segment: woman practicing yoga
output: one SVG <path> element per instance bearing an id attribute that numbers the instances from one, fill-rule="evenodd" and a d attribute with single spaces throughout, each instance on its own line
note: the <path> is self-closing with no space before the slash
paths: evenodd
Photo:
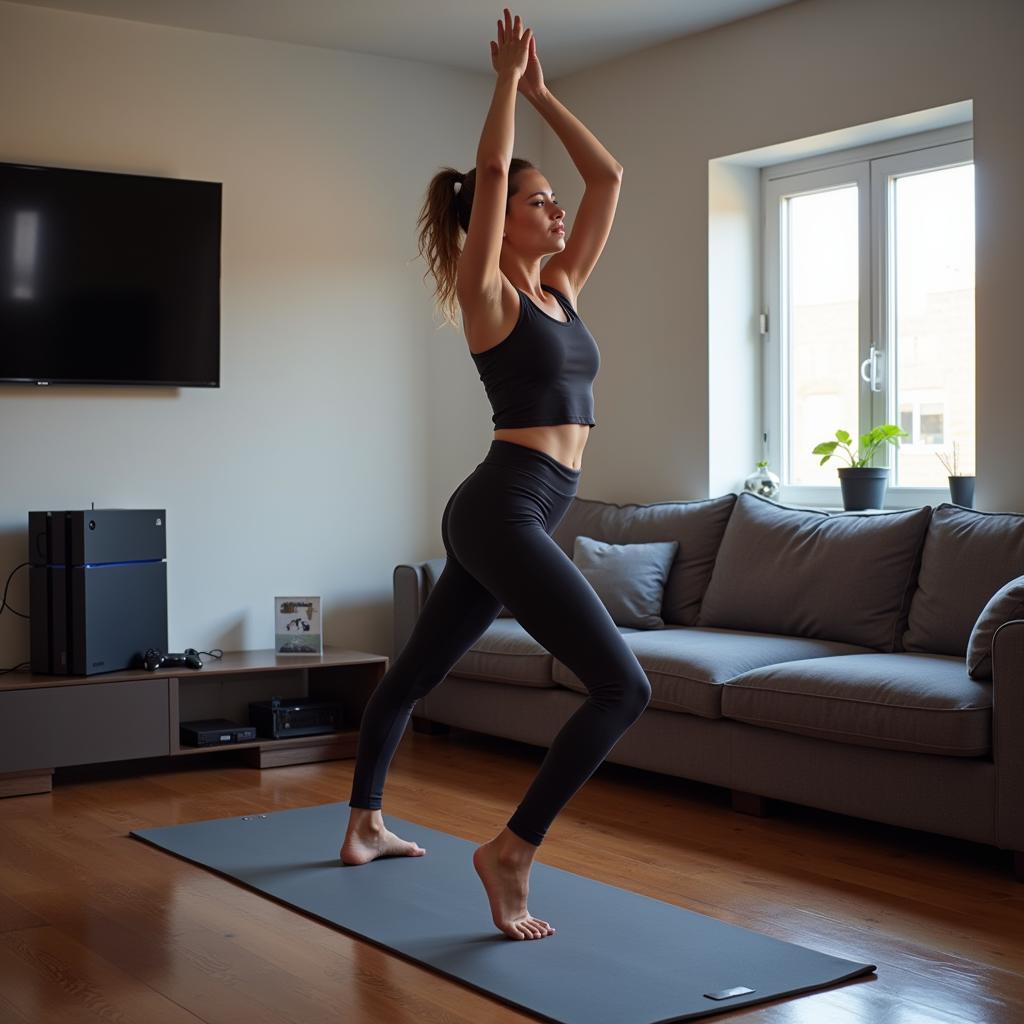
<path id="1" fill-rule="evenodd" d="M 581 473 L 581 456 L 594 421 L 592 387 L 601 360 L 595 341 L 576 311 L 578 295 L 605 246 L 617 204 L 623 169 L 604 147 L 545 87 L 532 32 L 506 9 L 490 51 L 498 80 L 477 151 L 477 166 L 466 175 L 447 167 L 432 178 L 421 218 L 420 251 L 425 251 L 449 322 L 453 324 L 457 297 L 469 348 L 494 412 L 494 437 L 483 460 L 452 494 L 442 515 L 441 532 L 447 559 L 407 642 L 371 696 L 362 718 L 342 860 L 345 865 L 365 864 L 381 856 L 422 856 L 426 851 L 386 830 L 381 813 L 384 778 L 417 701 L 438 684 L 505 607 L 534 639 L 580 678 L 590 694 L 556 734 L 535 778 L 501 834 L 474 850 L 473 862 L 487 894 L 494 924 L 511 939 L 542 938 L 556 930 L 527 911 L 528 880 L 533 858 L 554 818 L 597 768 L 650 701 L 647 676 L 585 576 L 550 536 L 572 503 Z M 528 161 L 512 158 L 516 93 L 526 96 L 559 136 L 587 185 L 572 236 L 565 238 L 564 213 L 544 176 Z M 459 230 L 467 232 L 460 252 Z"/>

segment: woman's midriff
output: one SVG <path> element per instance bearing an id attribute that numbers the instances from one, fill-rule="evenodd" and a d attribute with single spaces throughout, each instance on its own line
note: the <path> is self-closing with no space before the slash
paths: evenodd
<path id="1" fill-rule="evenodd" d="M 582 455 L 592 428 L 589 424 L 567 423 L 563 424 L 515 428 L 501 428 L 494 431 L 494 438 L 519 444 L 542 451 L 567 467 L 576 470 L 581 469 Z"/>

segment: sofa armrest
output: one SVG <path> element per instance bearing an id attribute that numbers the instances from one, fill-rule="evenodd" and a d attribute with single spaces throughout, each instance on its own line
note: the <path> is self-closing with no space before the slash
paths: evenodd
<path id="1" fill-rule="evenodd" d="M 393 574 L 393 645 L 394 657 L 398 656 L 411 634 L 432 585 L 443 570 L 447 558 L 441 557 L 417 563 L 396 565 Z"/>
<path id="2" fill-rule="evenodd" d="M 1004 622 L 994 633 L 992 644 L 993 694 L 993 755 L 996 771 L 996 827 L 997 845 L 1001 848 L 1024 852 L 1024 618 Z"/>

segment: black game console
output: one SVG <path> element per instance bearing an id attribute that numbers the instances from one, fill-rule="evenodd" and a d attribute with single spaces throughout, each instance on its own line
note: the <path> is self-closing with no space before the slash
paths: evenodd
<path id="1" fill-rule="evenodd" d="M 90 509 L 92 510 L 29 511 L 31 669 L 38 674 L 89 675 L 136 667 L 148 649 L 167 650 L 167 622 L 166 510 L 160 509 Z"/>

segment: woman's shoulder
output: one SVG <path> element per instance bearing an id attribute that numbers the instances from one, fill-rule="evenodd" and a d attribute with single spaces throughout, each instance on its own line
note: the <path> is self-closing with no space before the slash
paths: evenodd
<path id="1" fill-rule="evenodd" d="M 550 290 L 558 291 L 567 299 L 575 311 L 577 304 L 577 295 L 565 270 L 557 266 L 553 266 L 549 263 L 542 270 L 540 276 L 541 284 L 545 286 Z"/>

